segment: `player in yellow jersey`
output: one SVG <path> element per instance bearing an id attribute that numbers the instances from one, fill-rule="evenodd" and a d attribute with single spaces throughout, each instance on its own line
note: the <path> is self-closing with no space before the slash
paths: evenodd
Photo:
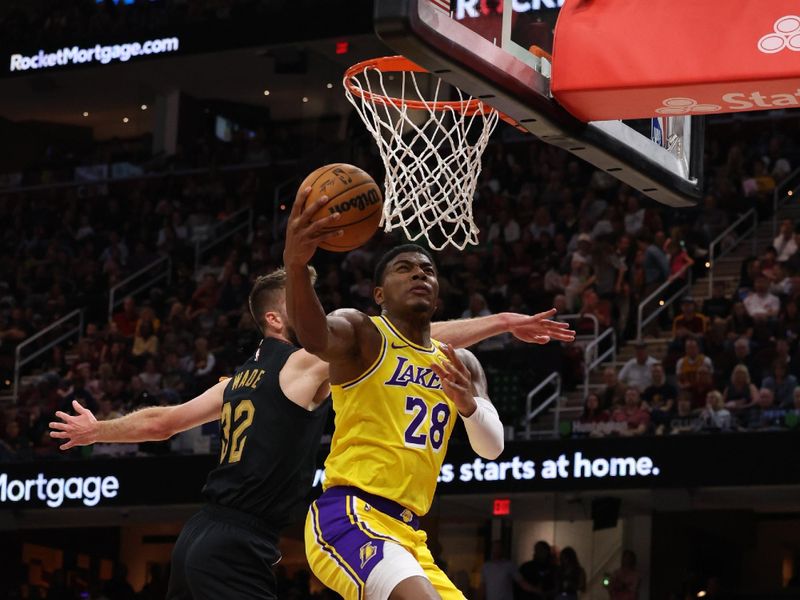
<path id="1" fill-rule="evenodd" d="M 503 429 L 496 410 L 486 398 L 486 378 L 476 358 L 466 350 L 454 350 L 430 338 L 431 320 L 439 294 L 435 263 L 426 249 L 410 244 L 390 250 L 376 266 L 374 297 L 383 314 L 372 318 L 356 310 L 342 309 L 326 317 L 309 279 L 307 266 L 319 242 L 337 234 L 323 232 L 335 224 L 337 214 L 312 224 L 311 217 L 326 199 L 303 211 L 305 192 L 300 193 L 289 220 L 284 257 L 287 275 L 286 299 L 288 318 L 303 348 L 329 363 L 335 422 L 335 431 L 326 465 L 325 492 L 311 507 L 306 522 L 306 552 L 312 570 L 322 582 L 350 600 L 463 599 L 463 595 L 435 564 L 426 544 L 426 534 L 419 529 L 419 517 L 429 510 L 455 419 L 462 417 L 473 449 L 484 458 L 494 459 L 503 451 Z"/>

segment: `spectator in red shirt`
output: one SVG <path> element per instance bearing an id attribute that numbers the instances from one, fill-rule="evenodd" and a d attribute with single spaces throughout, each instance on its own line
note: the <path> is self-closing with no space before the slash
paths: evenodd
<path id="1" fill-rule="evenodd" d="M 585 400 L 583 414 L 573 426 L 573 432 L 579 435 L 593 437 L 602 437 L 608 433 L 609 429 L 606 425 L 611 418 L 609 412 L 601 407 L 599 397 L 594 393 L 590 393 Z"/>
<path id="2" fill-rule="evenodd" d="M 667 241 L 666 249 L 669 259 L 669 267 L 670 271 L 669 280 L 675 280 L 686 281 L 689 268 L 694 264 L 694 260 L 689 255 L 685 248 L 683 241 L 678 241 L 672 238 Z"/>
<path id="3" fill-rule="evenodd" d="M 220 291 L 216 277 L 211 274 L 206 274 L 202 282 L 193 294 L 190 305 L 187 310 L 186 316 L 190 321 L 201 315 L 205 315 L 214 309 L 217 305 Z"/>
<path id="4" fill-rule="evenodd" d="M 626 390 L 625 395 L 625 402 L 624 406 L 615 410 L 612 419 L 616 422 L 627 422 L 629 428 L 623 431 L 621 435 L 628 436 L 637 436 L 645 433 L 650 423 L 650 415 L 648 411 L 643 408 L 639 390 L 632 387 Z"/>
<path id="5" fill-rule="evenodd" d="M 761 274 L 771 282 L 775 280 L 775 267 L 777 263 L 778 252 L 774 247 L 770 246 L 765 250 L 760 262 Z"/>
<path id="6" fill-rule="evenodd" d="M 641 578 L 636 565 L 637 561 L 636 556 L 632 550 L 624 550 L 622 556 L 621 568 L 616 571 L 611 575 L 608 590 L 610 600 L 638 600 L 641 583 Z"/>
<path id="7" fill-rule="evenodd" d="M 583 412 L 580 419 L 580 423 L 597 423 L 606 422 L 611 418 L 608 412 L 600 407 L 600 401 L 596 393 L 590 393 L 586 398 Z"/>
<path id="8" fill-rule="evenodd" d="M 594 287 L 592 286 L 583 291 L 582 296 L 581 316 L 588 315 L 594 315 L 598 320 L 601 331 L 607 328 L 611 323 L 611 306 L 609 301 L 600 299 Z"/>
<path id="9" fill-rule="evenodd" d="M 129 296 L 123 300 L 123 306 L 122 310 L 114 315 L 112 320 L 116 327 L 119 334 L 127 338 L 133 338 L 138 320 L 138 311 L 133 298 Z"/>

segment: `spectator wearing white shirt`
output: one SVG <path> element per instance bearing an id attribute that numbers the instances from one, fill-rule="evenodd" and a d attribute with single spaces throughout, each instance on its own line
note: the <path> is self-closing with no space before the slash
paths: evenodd
<path id="1" fill-rule="evenodd" d="M 730 412 L 725 408 L 722 394 L 718 391 L 714 390 L 707 393 L 706 398 L 706 406 L 701 415 L 704 427 L 724 431 L 730 430 L 732 425 L 732 417 Z"/>
<path id="2" fill-rule="evenodd" d="M 160 391 L 161 387 L 162 374 L 158 370 L 156 366 L 155 359 L 149 358 L 145 361 L 145 366 L 143 372 L 139 374 L 139 376 L 147 392 L 154 395 Z"/>
<path id="3" fill-rule="evenodd" d="M 780 296 L 790 297 L 792 295 L 793 287 L 793 277 L 789 275 L 783 263 L 778 262 L 774 265 L 773 272 L 774 279 L 769 288 L 770 293 Z"/>
<path id="4" fill-rule="evenodd" d="M 798 247 L 796 243 L 794 232 L 794 222 L 790 219 L 784 219 L 781 223 L 779 232 L 773 241 L 773 245 L 777 252 L 777 262 L 783 262 L 787 260 L 797 251 Z"/>
<path id="5" fill-rule="evenodd" d="M 95 232 L 90 222 L 88 214 L 83 214 L 80 218 L 79 226 L 75 234 L 75 238 L 78 242 L 85 238 L 90 237 L 95 235 Z"/>
<path id="6" fill-rule="evenodd" d="M 570 263 L 572 263 L 576 258 L 583 263 L 591 265 L 593 260 L 592 253 L 592 248 L 593 240 L 590 234 L 585 233 L 581 233 L 576 236 L 576 247 L 571 256 Z"/>
<path id="7" fill-rule="evenodd" d="M 491 225 L 488 235 L 488 241 L 491 242 L 498 240 L 507 243 L 513 243 L 519 240 L 521 235 L 520 227 L 517 221 L 512 218 L 508 210 L 504 209 L 499 212 L 498 220 Z"/>
<path id="8" fill-rule="evenodd" d="M 780 303 L 779 298 L 769 292 L 769 280 L 763 275 L 758 275 L 755 280 L 754 291 L 750 292 L 744 300 L 743 303 L 749 316 L 755 320 L 763 321 L 777 317 L 780 307 Z"/>
<path id="9" fill-rule="evenodd" d="M 484 600 L 510 600 L 514 598 L 514 582 L 521 586 L 530 587 L 526 585 L 518 571 L 516 564 L 507 557 L 503 544 L 499 539 L 492 542 L 492 549 L 490 559 L 485 562 L 481 570 L 481 584 Z"/>
<path id="10" fill-rule="evenodd" d="M 192 372 L 197 376 L 204 376 L 209 374 L 214 368 L 216 363 L 214 354 L 208 350 L 208 340 L 202 336 L 195 339 L 195 352 L 181 359 L 181 366 L 185 371 Z"/>
<path id="11" fill-rule="evenodd" d="M 658 360 L 653 357 L 648 355 L 647 346 L 644 342 L 638 342 L 635 347 L 635 356 L 626 362 L 618 374 L 618 380 L 629 387 L 634 387 L 642 391 L 652 385 L 652 365 L 659 362 Z"/>
<path id="12" fill-rule="evenodd" d="M 593 239 L 597 239 L 614 233 L 614 229 L 612 221 L 615 212 L 613 208 L 607 208 L 602 217 L 595 224 L 590 234 Z"/>
<path id="13" fill-rule="evenodd" d="M 640 207 L 637 196 L 628 196 L 627 201 L 626 212 L 624 218 L 625 231 L 630 235 L 635 237 L 641 232 L 644 225 L 645 211 L 644 209 Z"/>

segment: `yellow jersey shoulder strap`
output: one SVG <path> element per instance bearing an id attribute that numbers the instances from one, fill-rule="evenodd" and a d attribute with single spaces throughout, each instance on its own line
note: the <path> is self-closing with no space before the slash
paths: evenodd
<path id="1" fill-rule="evenodd" d="M 396 350 L 408 347 L 419 352 L 426 353 L 435 354 L 440 343 L 432 339 L 429 347 L 422 346 L 411 341 L 402 334 L 391 322 L 385 315 L 369 317 L 385 338 L 388 338 L 391 348 Z"/>

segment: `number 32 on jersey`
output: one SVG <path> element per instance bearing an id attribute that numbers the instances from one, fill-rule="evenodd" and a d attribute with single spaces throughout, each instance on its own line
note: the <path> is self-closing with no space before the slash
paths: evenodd
<path id="1" fill-rule="evenodd" d="M 253 420 L 255 411 L 252 401 L 247 398 L 238 402 L 234 410 L 230 401 L 223 404 L 220 421 L 221 425 L 221 445 L 220 464 L 226 462 L 226 457 L 229 464 L 239 462 L 244 449 L 247 437 L 246 433 Z"/>

